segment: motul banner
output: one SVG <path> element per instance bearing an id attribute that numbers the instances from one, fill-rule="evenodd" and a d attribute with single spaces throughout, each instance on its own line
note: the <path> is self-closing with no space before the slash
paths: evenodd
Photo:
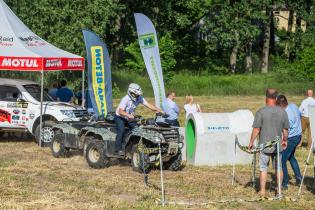
<path id="1" fill-rule="evenodd" d="M 155 97 L 155 105 L 160 108 L 162 107 L 162 103 L 165 98 L 165 91 L 162 71 L 159 51 L 158 42 L 154 25 L 152 23 L 148 17 L 140 13 L 134 13 L 135 18 L 136 26 L 138 34 L 138 39 L 142 54 L 153 88 Z"/>
<path id="2" fill-rule="evenodd" d="M 82 58 L 49 58 L 15 57 L 6 57 L 0 56 L 0 70 L 21 70 L 28 71 L 49 70 L 80 70 L 84 69 L 84 59 Z"/>
<path id="3" fill-rule="evenodd" d="M 82 58 L 44 58 L 44 70 L 53 70 L 57 69 L 62 70 L 80 70 L 84 69 L 84 59 Z"/>

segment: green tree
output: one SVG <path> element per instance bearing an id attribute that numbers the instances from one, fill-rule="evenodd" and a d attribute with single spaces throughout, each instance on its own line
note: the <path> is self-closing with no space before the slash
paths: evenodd
<path id="1" fill-rule="evenodd" d="M 229 0 L 231 1 L 222 1 L 222 3 L 213 5 L 210 10 L 208 14 L 205 18 L 205 24 L 203 27 L 203 31 L 208 35 L 208 39 L 205 43 L 208 45 L 208 49 L 213 50 L 220 48 L 227 52 L 230 52 L 230 72 L 235 74 L 236 68 L 237 56 L 240 50 L 246 50 L 246 48 L 249 53 L 251 50 L 251 44 L 257 37 L 261 31 L 259 27 L 254 23 L 264 18 L 260 10 L 258 10 L 252 2 L 247 0 L 235 1 Z M 251 59 L 252 58 L 248 57 L 248 64 L 251 63 Z M 247 69 L 252 69 L 249 65 Z"/>

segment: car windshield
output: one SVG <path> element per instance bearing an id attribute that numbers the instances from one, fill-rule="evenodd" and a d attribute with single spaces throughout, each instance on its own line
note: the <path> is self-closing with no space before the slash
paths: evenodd
<path id="1" fill-rule="evenodd" d="M 41 98 L 41 89 L 39 85 L 31 84 L 33 85 L 25 85 L 23 86 L 29 94 L 37 100 L 38 101 L 42 101 L 40 100 Z M 43 96 L 43 101 L 53 101 L 53 100 L 44 89 Z"/>

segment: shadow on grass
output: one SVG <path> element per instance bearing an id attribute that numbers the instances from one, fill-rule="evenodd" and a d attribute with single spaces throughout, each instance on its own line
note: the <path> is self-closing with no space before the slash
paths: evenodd
<path id="1" fill-rule="evenodd" d="M 254 184 L 252 180 L 250 180 L 250 181 L 246 183 L 244 187 L 247 188 L 253 188 L 257 193 L 259 190 L 259 178 L 256 177 L 255 180 Z"/>
<path id="2" fill-rule="evenodd" d="M 76 156 L 83 156 L 83 151 L 81 150 L 70 150 L 67 155 L 67 158 L 70 158 Z"/>
<path id="3" fill-rule="evenodd" d="M 0 138 L 0 143 L 3 142 L 35 142 L 35 138 L 30 134 L 25 132 L 2 132 Z"/>
<path id="4" fill-rule="evenodd" d="M 268 177 L 271 177 L 271 180 L 268 180 L 267 178 L 266 189 L 268 191 L 277 193 L 276 192 L 277 186 L 276 182 L 276 178 L 275 173 L 271 172 L 268 172 Z M 254 188 L 256 192 L 259 192 L 260 188 L 260 181 L 259 176 L 257 176 L 256 175 L 255 180 L 254 184 L 251 177 L 251 180 L 247 182 L 244 186 L 246 188 L 250 187 Z M 241 182 L 240 184 L 242 184 Z"/>
<path id="5" fill-rule="evenodd" d="M 306 176 L 304 179 L 304 183 L 303 183 L 306 187 L 306 189 L 314 194 L 315 194 L 315 182 L 314 177 L 312 177 Z"/>
<path id="6" fill-rule="evenodd" d="M 306 176 L 304 179 L 303 185 L 305 185 L 307 190 L 315 194 L 315 182 L 314 177 Z M 275 177 L 276 177 L 274 173 L 269 173 L 267 174 L 271 175 L 272 179 L 271 181 L 267 181 L 266 186 L 266 190 L 268 190 L 271 192 L 275 191 L 274 192 L 276 193 L 277 186 L 276 184 Z M 255 184 L 253 184 L 252 180 L 248 181 L 244 186 L 246 188 L 250 187 L 254 189 L 255 189 L 256 192 L 259 192 L 259 187 L 260 189 L 259 182 L 259 177 L 256 177 L 255 180 Z M 242 185 L 242 183 L 236 179 L 235 182 L 241 185 Z"/>

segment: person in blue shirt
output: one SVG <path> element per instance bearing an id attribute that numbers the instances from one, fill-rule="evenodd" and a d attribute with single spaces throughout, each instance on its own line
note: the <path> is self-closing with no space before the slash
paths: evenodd
<path id="1" fill-rule="evenodd" d="M 61 84 L 61 88 L 59 89 L 58 90 L 56 94 L 57 100 L 57 101 L 71 103 L 73 102 L 73 97 L 74 95 L 72 91 L 66 86 L 67 84 L 66 80 L 63 80 L 59 83 Z"/>
<path id="2" fill-rule="evenodd" d="M 53 99 L 55 102 L 57 100 L 57 96 L 56 96 L 58 89 L 58 84 L 57 83 L 53 83 L 53 87 L 48 91 L 48 93 Z"/>
<path id="3" fill-rule="evenodd" d="M 162 105 L 162 109 L 168 116 L 165 120 L 165 122 L 170 124 L 170 125 L 179 127 L 180 126 L 178 121 L 179 111 L 180 111 L 178 106 L 177 105 L 174 101 L 176 95 L 174 91 L 172 91 L 167 94 L 167 98 L 163 101 Z"/>
<path id="4" fill-rule="evenodd" d="M 295 151 L 301 140 L 302 131 L 301 120 L 301 114 L 298 107 L 294 104 L 292 103 L 288 104 L 288 102 L 285 96 L 280 94 L 277 98 L 277 105 L 284 109 L 287 113 L 289 121 L 289 125 L 288 142 L 287 147 L 282 153 L 282 160 L 283 178 L 282 187 L 284 190 L 288 189 L 289 178 L 287 166 L 287 161 L 289 161 L 293 170 L 294 174 L 295 174 L 296 184 L 300 184 L 302 178 L 299 166 L 297 161 L 294 155 L 295 155 Z"/>

